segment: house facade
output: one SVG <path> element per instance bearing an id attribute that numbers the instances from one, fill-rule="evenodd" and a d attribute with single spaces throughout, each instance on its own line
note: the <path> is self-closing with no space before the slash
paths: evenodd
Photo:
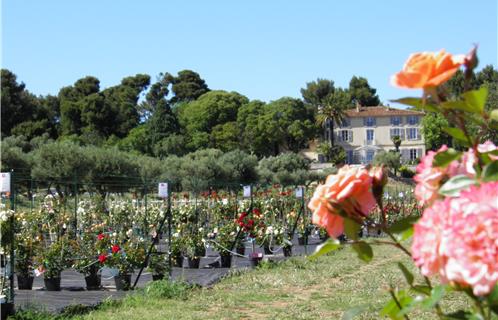
<path id="1" fill-rule="evenodd" d="M 354 109 L 347 110 L 345 119 L 340 126 L 333 125 L 329 122 L 325 124 L 324 131 L 324 136 L 325 140 L 330 141 L 334 138 L 334 143 L 344 147 L 346 154 L 346 163 L 351 164 L 365 164 L 370 163 L 378 152 L 382 150 L 387 151 L 396 149 L 392 140 L 395 135 L 401 137 L 400 151 L 403 163 L 407 163 L 421 157 L 425 154 L 425 145 L 424 140 L 421 134 L 421 121 L 424 114 L 418 111 L 397 109 L 382 106 L 376 107 L 358 107 Z"/>

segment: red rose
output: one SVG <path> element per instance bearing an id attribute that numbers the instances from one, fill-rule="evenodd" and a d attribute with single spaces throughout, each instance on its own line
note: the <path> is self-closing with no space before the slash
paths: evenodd
<path id="1" fill-rule="evenodd" d="M 254 214 L 259 217 L 261 215 L 261 211 L 257 208 L 253 209 L 253 214 Z"/>
<path id="2" fill-rule="evenodd" d="M 98 259 L 101 264 L 102 264 L 107 260 L 107 256 L 103 254 L 99 255 Z"/>
<path id="3" fill-rule="evenodd" d="M 113 245 L 111 248 L 112 253 L 116 253 L 120 251 L 120 249 L 119 245 Z"/>
<path id="4" fill-rule="evenodd" d="M 103 240 L 105 237 L 105 235 L 101 233 L 100 234 L 99 233 L 97 237 L 98 239 L 99 240 Z"/>

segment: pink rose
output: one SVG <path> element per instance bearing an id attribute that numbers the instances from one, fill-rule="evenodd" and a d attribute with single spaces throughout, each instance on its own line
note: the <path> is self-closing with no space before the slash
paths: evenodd
<path id="1" fill-rule="evenodd" d="M 461 192 L 460 198 L 447 198 L 441 201 L 437 201 L 423 212 L 423 216 L 414 227 L 414 234 L 412 246 L 412 256 L 416 264 L 424 275 L 439 275 L 443 281 L 471 287 L 474 294 L 480 296 L 488 294 L 498 281 L 498 182 L 491 182 L 476 186 L 471 186 L 469 190 Z"/>
<path id="2" fill-rule="evenodd" d="M 368 170 L 364 168 L 353 168 L 346 165 L 339 170 L 337 174 L 328 176 L 325 184 L 318 186 L 308 206 L 313 212 L 312 223 L 325 227 L 330 236 L 337 237 L 344 232 L 344 220 L 341 214 L 361 219 L 369 214 L 370 210 L 374 207 L 375 203 L 374 197 L 371 191 L 373 179 Z"/>
<path id="3" fill-rule="evenodd" d="M 484 153 L 494 151 L 498 149 L 494 144 L 494 143 L 489 140 L 481 144 L 480 143 L 477 147 L 478 152 L 480 153 Z M 493 155 L 489 155 L 490 159 L 494 160 L 498 160 L 498 156 Z"/>
<path id="4" fill-rule="evenodd" d="M 440 197 L 438 191 L 442 184 L 448 179 L 456 175 L 465 175 L 471 178 L 474 178 L 476 173 L 474 167 L 477 162 L 477 158 L 472 148 L 470 149 L 462 155 L 460 161 L 454 160 L 449 163 L 446 167 L 433 167 L 433 163 L 434 159 L 437 154 L 448 150 L 448 146 L 444 145 L 436 152 L 430 150 L 421 160 L 416 169 L 417 173 L 414 178 L 417 183 L 415 190 L 415 196 L 419 201 L 419 206 L 429 205 Z"/>

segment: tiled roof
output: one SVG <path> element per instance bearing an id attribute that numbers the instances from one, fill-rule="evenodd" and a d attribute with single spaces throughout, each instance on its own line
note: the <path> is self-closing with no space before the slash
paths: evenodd
<path id="1" fill-rule="evenodd" d="M 360 107 L 358 112 L 357 108 L 350 109 L 345 112 L 348 117 L 363 117 L 368 116 L 372 117 L 389 116 L 400 116 L 417 115 L 422 116 L 425 114 L 422 112 L 413 110 L 409 110 L 397 109 L 389 107 L 383 106 L 378 106 L 374 107 Z"/>

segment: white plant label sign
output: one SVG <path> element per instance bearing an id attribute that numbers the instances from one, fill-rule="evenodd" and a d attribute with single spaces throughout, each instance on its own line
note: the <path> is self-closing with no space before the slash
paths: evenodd
<path id="1" fill-rule="evenodd" d="M 303 198 L 303 193 L 304 195 L 303 189 L 305 188 L 301 187 L 297 187 L 295 191 L 295 194 L 296 198 Z"/>
<path id="2" fill-rule="evenodd" d="M 0 173 L 0 192 L 11 192 L 10 187 L 11 178 L 11 174 L 7 172 L 4 172 Z"/>
<path id="3" fill-rule="evenodd" d="M 251 186 L 249 185 L 243 187 L 243 197 L 247 198 L 251 197 Z"/>
<path id="4" fill-rule="evenodd" d="M 168 183 L 159 183 L 158 188 L 158 196 L 162 198 L 167 198 L 168 196 Z"/>

